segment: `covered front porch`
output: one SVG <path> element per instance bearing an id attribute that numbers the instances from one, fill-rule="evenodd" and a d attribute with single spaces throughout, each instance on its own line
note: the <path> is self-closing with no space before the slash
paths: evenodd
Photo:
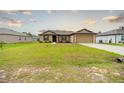
<path id="1" fill-rule="evenodd" d="M 64 43 L 70 43 L 70 35 L 43 35 L 43 41 L 50 42 Z"/>

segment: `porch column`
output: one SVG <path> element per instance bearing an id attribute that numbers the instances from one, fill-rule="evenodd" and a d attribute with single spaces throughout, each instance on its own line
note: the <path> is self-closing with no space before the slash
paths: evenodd
<path id="1" fill-rule="evenodd" d="M 53 35 L 49 35 L 49 41 L 53 42 L 51 41 L 53 41 L 52 36 Z"/>
<path id="2" fill-rule="evenodd" d="M 59 41 L 59 36 L 57 34 L 56 39 L 57 44 Z"/>

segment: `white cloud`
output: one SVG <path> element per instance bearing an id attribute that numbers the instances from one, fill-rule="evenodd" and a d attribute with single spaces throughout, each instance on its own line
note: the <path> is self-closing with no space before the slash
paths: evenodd
<path id="1" fill-rule="evenodd" d="M 113 10 L 109 10 L 110 13 L 113 13 Z"/>
<path id="2" fill-rule="evenodd" d="M 118 19 L 118 16 L 105 16 L 107 17 L 103 17 L 102 20 L 106 20 L 109 21 Z"/>
<path id="3" fill-rule="evenodd" d="M 46 11 L 50 14 L 52 13 L 52 10 L 50 10 Z"/>
<path id="4" fill-rule="evenodd" d="M 1 25 L 5 25 L 11 27 L 21 27 L 22 25 L 22 21 L 20 20 L 8 18 L 4 17 L 5 18 L 0 19 L 0 23 Z"/>
<path id="5" fill-rule="evenodd" d="M 28 20 L 31 22 L 38 22 L 38 20 L 32 18 Z"/>
<path id="6" fill-rule="evenodd" d="M 91 25 L 96 24 L 96 20 L 89 18 L 83 20 L 83 24 L 87 25 Z"/>
<path id="7" fill-rule="evenodd" d="M 11 14 L 12 15 L 16 15 L 18 12 L 23 14 L 26 15 L 32 15 L 32 11 L 30 10 L 0 10 L 1 13 Z"/>
<path id="8" fill-rule="evenodd" d="M 32 15 L 32 11 L 30 10 L 19 10 L 19 12 L 23 13 L 25 15 Z"/>
<path id="9" fill-rule="evenodd" d="M 78 10 L 72 10 L 73 14 L 74 13 L 78 12 Z"/>
<path id="10" fill-rule="evenodd" d="M 0 13 L 4 13 L 14 15 L 16 15 L 17 10 L 0 10 Z"/>
<path id="11" fill-rule="evenodd" d="M 49 14 L 56 13 L 56 10 L 47 10 L 47 11 Z"/>
<path id="12" fill-rule="evenodd" d="M 105 16 L 107 17 L 104 17 L 101 19 L 109 22 L 124 22 L 124 16 Z"/>

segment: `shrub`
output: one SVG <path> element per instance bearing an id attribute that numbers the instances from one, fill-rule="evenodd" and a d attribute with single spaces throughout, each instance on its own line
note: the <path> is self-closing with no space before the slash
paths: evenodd
<path id="1" fill-rule="evenodd" d="M 43 41 L 40 41 L 39 37 L 37 40 L 39 43 L 43 43 Z"/>
<path id="2" fill-rule="evenodd" d="M 43 43 L 43 41 L 39 41 L 39 43 Z"/>
<path id="3" fill-rule="evenodd" d="M 65 41 L 68 43 L 70 43 L 70 41 Z"/>
<path id="4" fill-rule="evenodd" d="M 45 43 L 51 43 L 51 41 L 45 41 Z"/>
<path id="5" fill-rule="evenodd" d="M 5 43 L 6 42 L 2 41 L 0 43 L 0 48 L 3 48 L 3 46 Z"/>
<path id="6" fill-rule="evenodd" d="M 119 43 L 122 43 L 120 40 Z"/>

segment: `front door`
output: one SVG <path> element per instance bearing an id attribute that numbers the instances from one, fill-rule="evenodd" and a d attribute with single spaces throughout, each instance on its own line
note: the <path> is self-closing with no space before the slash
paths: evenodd
<path id="1" fill-rule="evenodd" d="M 56 35 L 52 36 L 53 40 L 53 42 L 56 42 L 56 36 L 54 36 Z"/>

